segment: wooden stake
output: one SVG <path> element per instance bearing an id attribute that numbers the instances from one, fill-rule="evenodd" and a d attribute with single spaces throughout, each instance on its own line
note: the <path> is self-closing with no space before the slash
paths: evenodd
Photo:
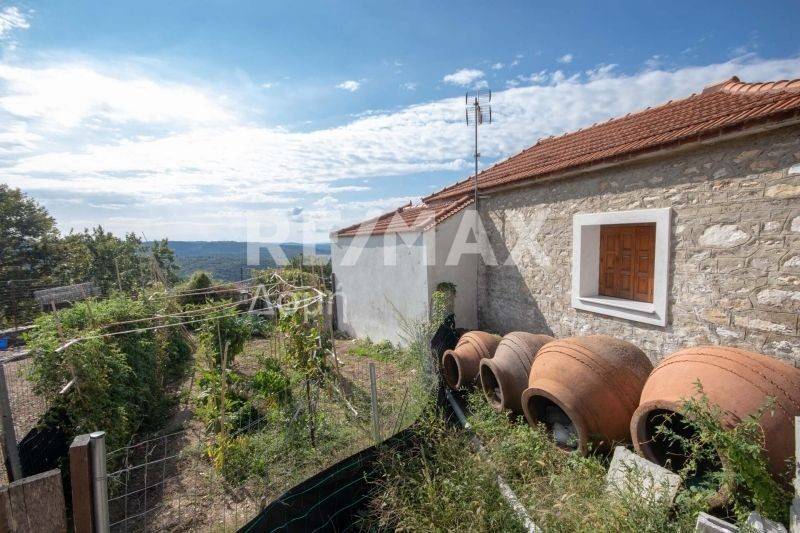
<path id="1" fill-rule="evenodd" d="M 312 447 L 316 447 L 315 430 L 315 426 L 314 419 L 312 402 L 311 397 L 310 380 L 306 377 L 306 393 L 308 406 L 309 418 L 309 426 L 310 436 Z"/>
<path id="2" fill-rule="evenodd" d="M 227 367 L 227 356 L 229 343 L 226 343 L 222 352 L 221 381 L 221 394 L 220 417 L 221 432 L 223 437 L 227 437 L 227 425 L 225 421 L 227 381 L 226 369 Z"/>
<path id="3" fill-rule="evenodd" d="M 54 321 L 55 321 L 60 342 L 63 342 L 63 332 L 55 302 L 52 298 L 50 302 L 52 311 L 54 315 Z"/>
<path id="4" fill-rule="evenodd" d="M 0 364 L 0 413 L 1 417 L 3 438 L 2 443 L 4 455 L 7 459 L 8 473 L 9 481 L 16 481 L 23 477 L 12 413 L 9 396 L 4 364 Z"/>

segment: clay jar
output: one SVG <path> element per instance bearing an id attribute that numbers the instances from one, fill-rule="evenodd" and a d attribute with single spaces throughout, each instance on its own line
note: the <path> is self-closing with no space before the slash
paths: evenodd
<path id="1" fill-rule="evenodd" d="M 760 421 L 763 431 L 767 456 L 772 474 L 778 479 L 786 480 L 787 460 L 793 456 L 794 440 L 793 421 L 795 416 L 800 415 L 800 370 L 771 357 L 735 348 L 712 346 L 698 346 L 681 350 L 662 360 L 652 372 L 642 392 L 640 404 L 633 415 L 630 425 L 630 433 L 637 452 L 649 460 L 664 465 L 669 458 L 673 467 L 680 468 L 683 456 L 680 449 L 663 437 L 656 434 L 656 428 L 664 423 L 686 438 L 692 435 L 692 429 L 684 423 L 680 413 L 684 400 L 698 395 L 697 382 L 699 381 L 710 404 L 718 406 L 725 413 L 723 424 L 732 425 L 763 408 L 769 397 L 774 398 L 774 407 L 763 413 Z"/>
<path id="2" fill-rule="evenodd" d="M 631 417 L 639 402 L 640 393 L 653 366 L 643 351 L 630 343 L 604 335 L 568 338 L 550 342 L 540 349 L 531 366 L 528 388 L 523 392 L 521 400 L 524 414 L 529 424 L 544 423 L 561 448 L 576 449 L 585 454 L 591 442 L 599 447 L 608 448 L 616 442 L 626 441 L 630 438 L 629 426 Z"/>
<path id="3" fill-rule="evenodd" d="M 550 336 L 523 332 L 512 332 L 503 337 L 496 350 L 493 358 L 480 360 L 480 379 L 483 392 L 492 407 L 497 411 L 510 410 L 517 414 L 522 414 L 521 395 L 527 386 L 532 362 L 540 348 L 554 339 Z"/>
<path id="4" fill-rule="evenodd" d="M 461 336 L 454 350 L 446 350 L 442 357 L 443 379 L 450 388 L 456 389 L 469 386 L 474 383 L 479 371 L 479 366 L 481 359 L 493 357 L 500 340 L 499 336 L 480 331 L 470 331 Z"/>

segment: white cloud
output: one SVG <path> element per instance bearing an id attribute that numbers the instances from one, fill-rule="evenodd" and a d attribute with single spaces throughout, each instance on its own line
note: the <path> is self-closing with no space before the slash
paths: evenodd
<path id="1" fill-rule="evenodd" d="M 151 77 L 116 74 L 114 70 L 74 63 L 44 68 L 0 65 L 0 173 L 4 182 L 42 198 L 65 228 L 101 223 L 115 231 L 142 230 L 151 238 L 166 235 L 175 238 L 243 238 L 244 219 L 249 216 L 286 217 L 288 207 L 303 207 L 302 220 L 318 224 L 317 237 L 323 239 L 329 230 L 355 221 L 402 204 L 392 197 L 391 205 L 368 206 L 357 202 L 375 202 L 384 196 L 379 180 L 399 180 L 410 174 L 441 172 L 470 172 L 471 132 L 463 125 L 463 99 L 450 98 L 357 117 L 340 126 L 308 131 L 293 131 L 253 122 L 248 106 L 232 94 L 222 95 L 205 87 L 181 85 Z M 483 165 L 531 145 L 542 137 L 568 131 L 697 92 L 705 86 L 736 74 L 746 81 L 800 78 L 800 58 L 764 60 L 748 56 L 722 63 L 671 70 L 649 70 L 625 75 L 604 64 L 584 73 L 568 76 L 559 71 L 539 73 L 512 81 L 521 85 L 494 93 L 492 106 L 496 121 L 482 136 Z M 360 190 L 358 201 L 337 200 L 338 206 L 313 205 L 316 199 L 335 198 Z M 427 193 L 422 185 L 401 191 L 410 195 Z M 125 205 L 111 219 L 111 206 Z M 68 94 L 49 88 L 50 83 L 67 90 Z"/>
<path id="2" fill-rule="evenodd" d="M 264 82 L 266 83 L 262 83 L 260 86 L 265 89 L 270 89 L 276 86 L 277 84 L 277 82 Z"/>
<path id="3" fill-rule="evenodd" d="M 573 60 L 573 54 L 568 53 L 560 57 L 557 61 L 560 63 L 564 64 L 568 64 L 572 62 Z"/>
<path id="4" fill-rule="evenodd" d="M 8 6 L 0 10 L 0 39 L 7 38 L 12 31 L 16 29 L 28 29 L 30 26 L 27 16 L 21 12 L 19 8 L 15 6 Z"/>
<path id="5" fill-rule="evenodd" d="M 468 86 L 484 77 L 484 72 L 477 69 L 469 69 L 465 68 L 444 76 L 443 81 L 446 83 L 463 86 Z"/>
<path id="6" fill-rule="evenodd" d="M 490 67 L 494 70 L 499 70 L 503 68 L 504 68 L 504 64 L 500 62 L 496 62 Z"/>
<path id="7" fill-rule="evenodd" d="M 335 86 L 337 88 L 345 90 L 352 92 L 358 91 L 361 85 L 360 81 L 351 80 L 347 80 Z"/>
<path id="8" fill-rule="evenodd" d="M 0 80 L 8 86 L 0 95 L 0 109 L 15 117 L 38 120 L 57 129 L 73 128 L 80 126 L 96 127 L 100 123 L 113 124 L 132 123 L 161 124 L 173 127 L 177 124 L 210 124 L 230 121 L 233 117 L 222 98 L 216 98 L 197 88 L 182 84 L 155 81 L 145 77 L 116 76 L 99 72 L 90 65 L 79 63 L 42 68 L 23 67 L 0 64 Z"/>
<path id="9" fill-rule="evenodd" d="M 404 90 L 412 92 L 415 91 L 418 87 L 418 83 L 414 82 L 407 82 L 401 85 Z"/>

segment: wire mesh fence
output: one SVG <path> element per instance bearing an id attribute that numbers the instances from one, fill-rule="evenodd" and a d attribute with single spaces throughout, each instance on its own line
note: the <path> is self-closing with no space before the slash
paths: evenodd
<path id="1" fill-rule="evenodd" d="M 8 470 L 11 466 L 5 455 L 5 449 L 13 444 L 7 438 L 7 432 L 10 440 L 11 433 L 7 424 L 13 427 L 14 445 L 20 443 L 36 426 L 42 420 L 50 405 L 45 397 L 36 393 L 28 377 L 32 369 L 33 361 L 29 354 L 23 353 L 0 361 L 0 365 L 5 379 L 0 383 L 5 389 L 0 391 L 8 400 L 7 407 L 9 412 L 2 419 L 0 426 L 5 445 L 0 448 L 0 456 L 6 468 L 0 470 L 0 481 L 7 484 L 12 478 Z"/>
<path id="2" fill-rule="evenodd" d="M 383 362 L 344 353 L 335 358 L 331 355 L 328 371 L 316 380 L 292 379 L 291 366 L 285 357 L 285 338 L 278 332 L 269 338 L 253 340 L 247 353 L 238 357 L 231 370 L 238 376 L 228 385 L 234 396 L 243 400 L 226 402 L 222 413 L 210 418 L 197 403 L 189 400 L 180 411 L 180 429 L 140 441 L 110 452 L 107 456 L 109 517 L 112 531 L 164 531 L 233 530 L 245 524 L 288 489 L 341 460 L 375 443 L 376 431 L 379 439 L 385 438 L 411 422 L 415 372 L 387 361 Z M 265 367 L 276 381 L 281 373 L 291 377 L 284 388 L 273 387 L 264 395 L 262 385 Z M 184 394 L 188 399 L 207 394 L 194 382 L 194 390 Z"/>

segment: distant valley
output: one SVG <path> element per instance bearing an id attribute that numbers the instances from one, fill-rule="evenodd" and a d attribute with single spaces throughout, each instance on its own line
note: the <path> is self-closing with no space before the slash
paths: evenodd
<path id="1" fill-rule="evenodd" d="M 169 241 L 169 245 L 175 253 L 177 261 L 180 266 L 180 274 L 183 278 L 198 270 L 207 271 L 219 280 L 234 281 L 249 277 L 250 269 L 260 269 L 276 267 L 276 263 L 269 251 L 267 243 L 259 243 L 260 249 L 260 260 L 258 265 L 247 265 L 247 243 L 232 241 Z M 298 243 L 285 243 L 278 245 L 285 255 L 290 259 L 303 252 L 303 245 Z M 327 259 L 330 255 L 330 244 L 325 243 L 313 245 L 317 255 L 323 256 Z"/>

